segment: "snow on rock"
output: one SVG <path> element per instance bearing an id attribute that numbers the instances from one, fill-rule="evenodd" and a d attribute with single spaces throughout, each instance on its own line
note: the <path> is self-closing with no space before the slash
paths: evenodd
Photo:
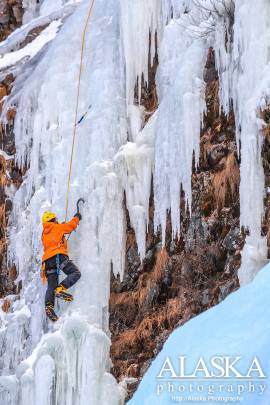
<path id="1" fill-rule="evenodd" d="M 269 350 L 270 328 L 268 320 L 270 316 L 270 265 L 267 265 L 257 276 L 253 282 L 232 294 L 222 303 L 191 320 L 181 327 L 177 329 L 170 335 L 163 348 L 149 368 L 133 397 L 127 405 L 167 405 L 177 402 L 197 404 L 205 403 L 209 405 L 216 402 L 240 402 L 246 405 L 267 405 L 269 401 L 269 393 L 266 387 L 270 373 L 269 358 Z M 237 356 L 241 357 L 234 367 L 245 377 L 256 356 L 265 378 L 257 371 L 251 373 L 251 379 L 236 379 L 234 372 L 230 372 L 230 378 L 227 379 L 221 376 L 221 370 L 211 367 L 210 360 L 216 356 L 229 356 L 233 359 Z M 157 378 L 161 371 L 167 358 L 169 359 L 177 376 L 179 376 L 179 356 L 186 356 L 186 364 L 185 375 L 192 375 L 201 357 L 209 370 L 220 376 L 216 379 L 209 378 L 205 380 L 174 378 L 168 371 L 161 374 L 161 378 Z M 197 374 L 198 378 L 204 378 L 206 374 L 202 371 Z M 219 365 L 224 365 L 223 360 L 218 360 Z M 173 398 L 183 397 L 182 401 Z M 200 401 L 198 397 L 202 397 L 205 399 Z M 249 384 L 253 385 L 249 391 Z M 184 399 L 194 397 L 188 401 Z M 238 396 L 241 400 L 235 401 Z M 165 367 L 169 367 L 168 362 Z"/>
<path id="2" fill-rule="evenodd" d="M 5 54 L 0 60 L 0 70 L 11 66 L 21 61 L 25 58 L 27 59 L 32 58 L 50 41 L 54 39 L 62 22 L 58 21 L 53 21 L 47 28 L 43 30 L 41 34 L 23 48 L 16 51 Z"/>
<path id="3" fill-rule="evenodd" d="M 37 28 L 45 26 L 49 24 L 54 20 L 62 19 L 66 19 L 69 15 L 73 13 L 75 9 L 79 4 L 79 0 L 77 1 L 72 1 L 63 4 L 61 8 L 54 7 L 52 12 L 50 13 L 38 16 L 22 26 L 13 32 L 11 34 L 6 40 L 0 43 L 0 55 L 4 55 L 9 52 L 11 52 L 20 48 L 21 44 L 26 38 L 29 33 Z"/>
<path id="4" fill-rule="evenodd" d="M 5 151 L 1 150 L 0 151 L 0 156 L 1 156 L 6 160 L 10 160 L 14 159 L 14 155 L 8 155 Z"/>

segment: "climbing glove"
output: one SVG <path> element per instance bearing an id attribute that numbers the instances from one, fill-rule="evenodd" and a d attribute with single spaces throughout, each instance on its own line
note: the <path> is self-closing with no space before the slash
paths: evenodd
<path id="1" fill-rule="evenodd" d="M 74 216 L 75 218 L 76 216 L 79 220 L 80 222 L 82 220 L 82 216 L 78 211 Z"/>

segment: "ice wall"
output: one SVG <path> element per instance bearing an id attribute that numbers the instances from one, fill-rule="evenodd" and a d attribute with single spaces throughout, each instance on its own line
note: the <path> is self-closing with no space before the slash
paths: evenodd
<path id="1" fill-rule="evenodd" d="M 228 112 L 232 103 L 235 112 L 236 128 L 236 133 L 241 159 L 240 171 L 241 176 L 240 187 L 240 219 L 241 225 L 249 230 L 249 235 L 246 239 L 246 243 L 242 255 L 242 264 L 239 274 L 240 283 L 244 284 L 250 281 L 266 261 L 267 251 L 266 238 L 261 237 L 261 223 L 264 212 L 264 176 L 261 153 L 263 138 L 262 132 L 263 122 L 259 113 L 265 108 L 269 101 L 269 41 L 270 37 L 269 26 L 270 9 L 269 2 L 262 0 L 255 3 L 236 0 L 234 6 L 234 27 L 230 26 L 231 22 L 227 11 L 227 17 L 217 22 L 215 49 L 216 47 L 217 63 L 221 81 L 221 103 L 224 111 Z M 225 41 L 224 32 L 227 33 L 227 42 Z"/>
<path id="2" fill-rule="evenodd" d="M 140 89 L 142 74 L 144 80 L 148 83 L 148 65 L 152 63 L 155 52 L 158 52 L 159 64 L 156 81 L 159 101 L 159 106 L 156 117 L 154 164 L 148 165 L 148 173 L 153 165 L 155 209 L 155 230 L 161 229 L 163 242 L 165 237 L 167 213 L 171 212 L 172 227 L 174 236 L 179 235 L 180 229 L 180 202 L 181 184 L 186 197 L 187 206 L 191 207 L 191 180 L 193 153 L 195 153 L 195 163 L 198 164 L 200 128 L 205 105 L 204 100 L 204 92 L 203 71 L 206 59 L 207 45 L 202 24 L 209 19 L 209 13 L 205 13 L 191 1 L 164 1 L 147 2 L 136 0 L 135 2 L 121 1 L 121 23 L 125 65 L 126 85 L 126 98 L 130 123 L 129 137 L 133 141 L 132 121 L 134 117 L 134 84 L 138 80 Z M 140 205 L 144 217 L 148 218 L 148 203 Z M 139 251 L 144 252 L 145 248 L 143 242 Z M 136 236 L 142 240 L 141 233 L 136 232 Z M 144 46 L 150 42 L 150 51 Z M 137 98 L 140 102 L 140 90 Z M 128 202 L 129 196 L 127 192 L 128 206 L 132 204 Z M 147 186 L 151 184 L 148 177 Z M 149 188 L 146 196 L 150 194 Z"/>
<path id="3" fill-rule="evenodd" d="M 251 7 L 248 2 L 243 3 L 236 1 L 235 20 L 234 60 L 238 60 L 241 74 L 236 74 L 234 92 L 237 131 L 241 140 L 241 171 L 240 196 L 241 214 L 240 218 L 241 224 L 249 227 L 250 235 L 247 239 L 242 255 L 242 266 L 239 272 L 239 277 L 241 284 L 249 282 L 266 261 L 267 255 L 267 245 L 266 238 L 261 236 L 261 223 L 264 212 L 264 174 L 262 164 L 261 151 L 263 140 L 262 128 L 264 124 L 260 118 L 260 112 L 269 102 L 269 93 L 268 89 L 270 76 L 269 63 L 269 43 L 270 35 L 269 28 L 270 6 L 268 1 L 260 1 Z M 253 17 L 257 21 L 254 25 Z"/>
<path id="4" fill-rule="evenodd" d="M 187 204 L 191 208 L 192 197 L 191 192 L 191 183 L 193 152 L 195 156 L 195 165 L 199 161 L 199 144 L 201 124 L 204 110 L 204 92 L 203 71 L 206 60 L 207 50 L 206 43 L 203 38 L 193 36 L 189 29 L 190 22 L 185 17 L 169 24 L 166 28 L 159 55 L 160 63 L 157 74 L 157 82 L 159 105 L 156 134 L 155 155 L 154 186 L 155 210 L 155 229 L 161 226 L 163 243 L 165 239 L 167 213 L 171 211 L 171 218 L 173 237 L 180 234 L 180 204 L 181 184 Z"/>
<path id="5" fill-rule="evenodd" d="M 10 231 L 10 258 L 16 263 L 19 274 L 18 279 L 22 281 L 21 299 L 15 302 L 11 313 L 5 317 L 6 328 L 2 330 L 1 350 L 7 354 L 2 359 L 4 373 L 17 372 L 11 381 L 3 376 L 0 383 L 0 402 L 5 404 L 36 405 L 37 403 L 67 405 L 86 404 L 122 404 L 124 391 L 107 372 L 110 367 L 109 359 L 108 306 L 111 264 L 116 274 L 123 272 L 124 236 L 123 194 L 119 181 L 113 169 L 113 157 L 121 145 L 126 142 L 124 88 L 121 76 L 118 8 L 114 1 L 100 0 L 95 3 L 88 31 L 83 70 L 79 115 L 83 114 L 91 106 L 87 116 L 78 129 L 70 196 L 70 217 L 75 211 L 75 201 L 82 195 L 86 200 L 82 223 L 79 230 L 70 240 L 71 255 L 80 268 L 83 276 L 76 289 L 74 303 L 70 306 L 63 304 L 57 309 L 62 318 L 55 327 L 44 323 L 44 288 L 41 284 L 39 274 L 41 247 L 41 229 L 40 218 L 43 211 L 49 209 L 57 212 L 60 220 L 64 218 L 65 196 L 75 108 L 75 101 L 80 55 L 82 28 L 90 2 L 84 2 L 63 26 L 60 32 L 23 86 L 15 86 L 10 102 L 18 104 L 14 130 L 17 152 L 16 158 L 18 166 L 29 167 L 23 183 L 15 196 Z"/>

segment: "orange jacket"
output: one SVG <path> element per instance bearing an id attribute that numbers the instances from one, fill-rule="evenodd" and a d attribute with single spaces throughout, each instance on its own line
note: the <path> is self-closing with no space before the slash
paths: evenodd
<path id="1" fill-rule="evenodd" d="M 58 254 L 68 255 L 68 244 L 66 239 L 64 235 L 69 234 L 76 229 L 79 223 L 79 218 L 75 217 L 70 221 L 63 224 L 59 224 L 51 222 L 44 223 L 43 228 L 42 238 L 44 253 L 42 258 L 42 262 L 43 262 L 52 257 Z"/>

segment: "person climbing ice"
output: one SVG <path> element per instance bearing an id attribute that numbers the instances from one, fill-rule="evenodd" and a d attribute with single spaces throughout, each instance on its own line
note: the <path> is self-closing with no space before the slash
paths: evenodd
<path id="1" fill-rule="evenodd" d="M 69 259 L 68 252 L 68 244 L 65 235 L 69 234 L 77 228 L 82 217 L 78 209 L 78 211 L 70 221 L 59 225 L 56 214 L 49 212 L 45 212 L 42 217 L 43 229 L 42 240 L 44 251 L 42 259 L 42 272 L 48 283 L 45 298 L 45 309 L 47 317 L 54 322 L 59 319 L 54 310 L 55 297 L 69 302 L 73 301 L 73 296 L 66 291 L 77 282 L 81 278 L 81 273 L 75 264 Z M 59 285 L 59 273 L 61 269 L 67 276 Z"/>

